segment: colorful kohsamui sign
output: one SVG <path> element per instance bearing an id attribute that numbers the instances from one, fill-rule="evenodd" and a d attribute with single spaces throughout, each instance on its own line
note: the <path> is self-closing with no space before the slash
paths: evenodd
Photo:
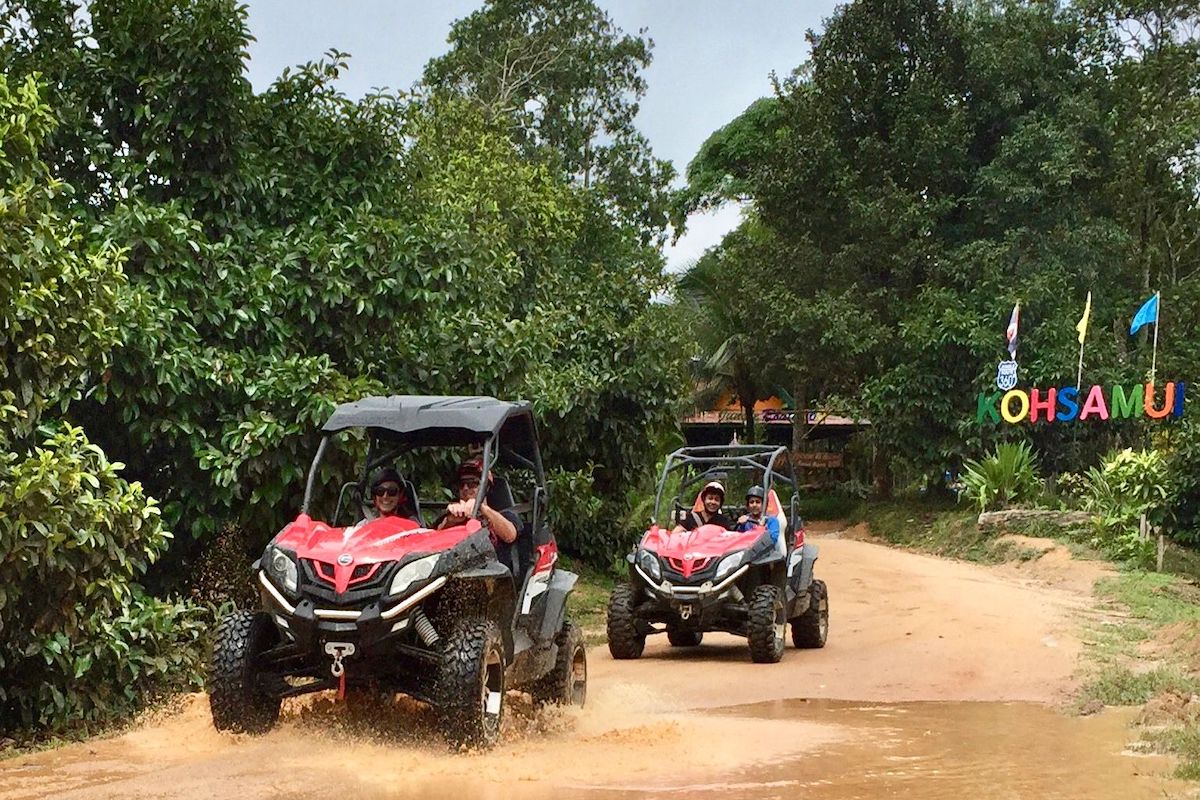
<path id="1" fill-rule="evenodd" d="M 1182 382 L 1168 382 L 1159 393 L 1153 383 L 1128 386 L 1116 385 L 1109 387 L 1094 385 L 1084 394 L 1077 387 L 1014 389 L 1004 392 L 980 393 L 977 398 L 977 422 L 1044 423 L 1097 420 L 1128 419 L 1143 416 L 1153 419 L 1177 418 L 1183 416 L 1186 384 Z"/>

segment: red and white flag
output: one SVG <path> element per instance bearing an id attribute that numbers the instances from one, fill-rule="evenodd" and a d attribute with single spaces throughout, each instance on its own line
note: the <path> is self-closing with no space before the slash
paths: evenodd
<path id="1" fill-rule="evenodd" d="M 1010 359 L 1015 360 L 1015 355 L 1017 348 L 1020 306 L 1019 302 L 1014 306 L 1006 332 L 1007 348 L 1010 355 Z"/>

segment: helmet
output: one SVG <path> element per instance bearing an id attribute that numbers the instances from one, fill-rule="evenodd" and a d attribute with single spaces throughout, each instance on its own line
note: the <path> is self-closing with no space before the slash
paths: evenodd
<path id="1" fill-rule="evenodd" d="M 382 483 L 390 481 L 402 486 L 404 481 L 394 468 L 388 467 L 378 469 L 373 473 L 370 485 L 372 491 Z"/>
<path id="2" fill-rule="evenodd" d="M 751 486 L 746 493 L 746 499 L 753 497 L 758 498 L 761 500 L 765 500 L 765 490 L 760 486 Z"/>
<path id="3" fill-rule="evenodd" d="M 711 481 L 702 488 L 701 497 L 710 492 L 714 491 L 720 494 L 723 502 L 725 495 L 725 490 L 722 484 L 718 481 Z"/>

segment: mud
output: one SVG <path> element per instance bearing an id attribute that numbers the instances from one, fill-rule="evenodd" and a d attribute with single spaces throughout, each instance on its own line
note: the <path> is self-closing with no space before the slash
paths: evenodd
<path id="1" fill-rule="evenodd" d="M 1176 794 L 1182 787 L 1165 778 L 1171 763 L 1125 751 L 1130 713 L 1109 711 L 1085 718 L 1068 717 L 1055 708 L 1075 688 L 1080 614 L 1093 613 L 1084 575 L 1058 575 L 1072 566 L 1057 563 L 1049 580 L 926 557 L 853 540 L 826 539 L 817 571 L 830 585 L 832 616 L 829 646 L 819 652 L 788 649 L 780 665 L 751 665 L 743 640 L 711 635 L 699 648 L 673 649 L 655 641 L 638 662 L 613 662 L 603 647 L 590 649 L 591 683 L 588 708 L 538 716 L 519 694 L 510 694 L 509 719 L 501 745 L 490 753 L 450 753 L 436 734 L 427 710 L 414 702 L 369 700 L 348 708 L 323 698 L 287 704 L 281 726 L 266 737 L 225 736 L 212 729 L 204 695 L 191 696 L 173 713 L 156 715 L 123 735 L 0 761 L 0 800 L 44 798 L 362 798 L 712 797 L 1135 798 Z"/>

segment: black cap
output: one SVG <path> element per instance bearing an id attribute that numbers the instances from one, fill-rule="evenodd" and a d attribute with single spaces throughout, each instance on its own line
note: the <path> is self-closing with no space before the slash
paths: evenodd
<path id="1" fill-rule="evenodd" d="M 751 486 L 746 493 L 746 498 L 756 497 L 765 501 L 765 492 L 761 486 Z"/>

